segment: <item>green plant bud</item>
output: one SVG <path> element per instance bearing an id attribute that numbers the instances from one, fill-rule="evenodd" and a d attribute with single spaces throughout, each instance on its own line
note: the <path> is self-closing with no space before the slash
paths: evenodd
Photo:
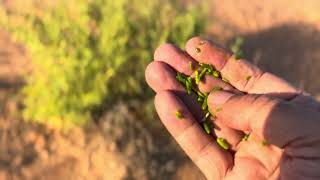
<path id="1" fill-rule="evenodd" d="M 182 113 L 181 113 L 178 109 L 175 113 L 176 118 L 178 119 L 182 119 L 183 117 Z"/>
<path id="2" fill-rule="evenodd" d="M 211 134 L 212 129 L 212 125 L 210 121 L 209 120 L 205 120 L 207 121 L 203 122 L 203 126 L 204 130 L 207 134 Z"/>
<path id="3" fill-rule="evenodd" d="M 217 78 L 221 77 L 220 76 L 220 73 L 218 71 L 214 70 L 213 69 L 212 75 Z"/>
<path id="4" fill-rule="evenodd" d="M 219 145 L 221 147 L 226 150 L 227 150 L 231 147 L 230 146 L 227 141 L 223 138 L 218 137 L 216 141 Z"/>

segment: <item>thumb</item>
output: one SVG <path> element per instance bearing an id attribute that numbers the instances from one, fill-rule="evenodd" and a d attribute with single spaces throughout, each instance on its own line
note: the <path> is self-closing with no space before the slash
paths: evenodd
<path id="1" fill-rule="evenodd" d="M 210 111 L 216 115 L 218 119 L 222 121 L 226 125 L 232 128 L 253 133 L 262 139 L 280 147 L 283 147 L 292 142 L 292 141 L 304 139 L 310 136 L 314 136 L 317 132 L 316 127 L 319 127 L 319 122 L 315 121 L 315 117 L 319 117 L 318 113 L 304 108 L 293 103 L 265 95 L 237 95 L 224 91 L 220 91 L 216 92 L 212 92 L 208 98 L 208 103 Z"/>

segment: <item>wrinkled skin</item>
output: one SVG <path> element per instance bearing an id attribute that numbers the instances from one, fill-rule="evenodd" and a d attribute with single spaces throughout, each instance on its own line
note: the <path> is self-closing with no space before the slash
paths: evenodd
<path id="1" fill-rule="evenodd" d="M 320 104 L 307 94 L 300 91 L 284 80 L 272 74 L 263 71 L 243 59 L 236 60 L 230 52 L 209 41 L 195 37 L 188 41 L 184 51 L 171 44 L 165 44 L 156 49 L 154 56 L 154 61 L 150 63 L 146 70 L 146 80 L 149 85 L 156 93 L 155 106 L 160 119 L 181 147 L 208 179 L 232 179 L 236 180 L 247 179 L 283 179 L 287 180 L 302 179 L 320 179 Z M 175 80 L 176 72 L 192 75 L 199 62 L 210 64 L 220 71 L 226 82 L 208 75 L 198 85 L 199 90 L 210 93 L 208 99 L 208 104 L 211 111 L 215 113 L 216 119 L 212 121 L 215 127 L 211 135 L 206 134 L 199 123 L 204 115 L 196 101 L 195 95 L 188 96 L 183 86 Z M 230 145 L 230 150 L 223 150 L 215 141 L 215 137 L 222 137 L 227 140 Z M 174 114 L 178 109 L 183 115 L 182 119 L 177 119 Z M 224 91 L 210 92 L 216 86 L 222 87 Z M 245 133 L 250 133 L 248 140 L 242 140 Z M 270 143 L 263 145 L 262 141 Z M 218 113 L 217 108 L 221 109 Z"/>

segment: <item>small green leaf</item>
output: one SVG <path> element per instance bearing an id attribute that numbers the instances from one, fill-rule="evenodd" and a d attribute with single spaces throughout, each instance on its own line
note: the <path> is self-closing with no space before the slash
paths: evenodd
<path id="1" fill-rule="evenodd" d="M 230 146 L 227 141 L 223 138 L 218 137 L 216 141 L 220 146 L 221 147 L 226 150 L 227 150 L 231 147 Z"/>
<path id="2" fill-rule="evenodd" d="M 199 91 L 197 91 L 197 95 L 203 98 L 204 98 L 208 95 L 206 95 Z"/>
<path id="3" fill-rule="evenodd" d="M 197 69 L 194 74 L 195 74 L 195 83 L 198 84 L 199 84 L 200 80 L 199 72 Z"/>
<path id="4" fill-rule="evenodd" d="M 204 99 L 200 96 L 198 96 L 197 101 L 199 102 L 203 102 Z"/>
<path id="5" fill-rule="evenodd" d="M 203 77 L 206 73 L 208 69 L 207 68 L 203 68 L 201 72 L 199 73 L 197 70 L 195 73 L 195 83 L 198 84 L 199 84 L 199 83 Z"/>
<path id="6" fill-rule="evenodd" d="M 202 106 L 202 110 L 206 110 L 208 107 L 208 103 L 207 98 L 208 100 L 207 95 L 204 99 Z"/>
<path id="7" fill-rule="evenodd" d="M 176 79 L 181 83 L 184 85 L 185 85 L 187 78 L 186 76 L 181 73 L 178 72 L 176 76 Z"/>
<path id="8" fill-rule="evenodd" d="M 178 109 L 175 113 L 176 118 L 178 119 L 182 119 L 183 117 L 182 113 L 181 113 Z"/>
<path id="9" fill-rule="evenodd" d="M 207 120 L 203 123 L 203 127 L 205 131 L 207 134 L 211 134 L 211 127 L 212 129 L 210 121 Z"/>
<path id="10" fill-rule="evenodd" d="M 200 68 L 207 69 L 207 74 L 212 74 L 214 70 L 214 67 L 212 65 L 206 64 L 201 64 L 200 66 L 202 67 Z"/>
<path id="11" fill-rule="evenodd" d="M 214 77 L 219 78 L 220 77 L 220 73 L 218 71 L 214 70 L 212 74 Z"/>
<path id="12" fill-rule="evenodd" d="M 192 91 L 193 87 L 192 82 L 192 78 L 190 77 L 188 77 L 186 81 L 186 86 L 187 94 L 189 94 L 190 95 Z"/>
<path id="13" fill-rule="evenodd" d="M 199 76 L 200 76 L 200 81 L 202 78 L 208 70 L 208 68 L 204 68 L 201 72 Z"/>
<path id="14" fill-rule="evenodd" d="M 188 82 L 187 81 L 186 86 L 187 93 L 189 96 L 192 92 L 192 86 L 191 88 L 192 85 Z"/>

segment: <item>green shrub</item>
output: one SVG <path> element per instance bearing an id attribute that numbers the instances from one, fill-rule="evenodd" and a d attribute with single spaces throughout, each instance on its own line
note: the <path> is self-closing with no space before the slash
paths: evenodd
<path id="1" fill-rule="evenodd" d="M 53 1 L 47 0 L 40 3 L 35 0 L 19 0 L 25 4 L 21 7 L 4 11 L 0 9 L 0 24 L 10 32 L 16 40 L 24 44 L 30 52 L 32 65 L 31 74 L 26 77 L 27 84 L 23 90 L 25 108 L 23 114 L 26 119 L 51 125 L 60 128 L 69 128 L 75 125 L 82 125 L 90 120 L 92 107 L 98 107 L 103 103 L 111 103 L 117 97 L 127 97 L 136 95 L 143 92 L 144 82 L 144 68 L 152 59 L 152 52 L 160 44 L 166 42 L 173 42 L 182 46 L 188 38 L 203 31 L 205 27 L 206 10 L 200 5 L 182 5 L 174 0 L 81 0 Z"/>

